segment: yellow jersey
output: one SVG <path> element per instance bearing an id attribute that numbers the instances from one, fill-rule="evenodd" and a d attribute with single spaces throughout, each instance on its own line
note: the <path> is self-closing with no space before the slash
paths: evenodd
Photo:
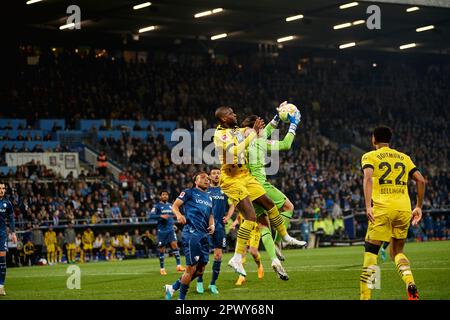
<path id="1" fill-rule="evenodd" d="M 82 238 L 82 243 L 85 244 L 89 244 L 87 245 L 93 244 L 94 240 L 94 234 L 91 230 L 90 232 L 84 232 Z"/>
<path id="2" fill-rule="evenodd" d="M 52 244 L 56 244 L 56 233 L 53 231 L 47 231 L 45 234 L 44 241 L 46 245 L 47 246 Z"/>
<path id="3" fill-rule="evenodd" d="M 249 133 L 246 137 L 246 132 L 249 128 L 241 128 L 237 127 L 231 128 L 224 128 L 219 125 L 214 134 L 214 144 L 222 167 L 221 168 L 222 173 L 228 176 L 235 176 L 244 173 L 249 173 L 246 163 L 247 163 L 247 149 L 250 143 L 257 135 L 254 130 L 248 131 Z"/>
<path id="4" fill-rule="evenodd" d="M 361 164 L 363 170 L 368 167 L 373 169 L 373 185 L 372 196 L 373 206 L 379 208 L 386 208 L 392 210 L 407 211 L 411 211 L 411 203 L 408 192 L 408 180 L 414 172 L 418 170 L 412 161 L 409 156 L 394 149 L 387 147 L 383 147 L 376 150 L 365 153 L 362 157 Z"/>

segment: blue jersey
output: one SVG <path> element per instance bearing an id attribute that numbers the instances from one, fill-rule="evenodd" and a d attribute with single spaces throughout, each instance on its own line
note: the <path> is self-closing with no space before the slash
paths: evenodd
<path id="1" fill-rule="evenodd" d="M 168 203 L 159 202 L 153 207 L 152 212 L 158 219 L 158 225 L 157 223 L 158 232 L 168 232 L 173 231 L 174 221 L 174 215 L 172 210 L 172 206 L 171 204 L 167 202 Z M 166 214 L 170 216 L 166 219 L 162 218 L 161 215 L 166 215 Z"/>
<path id="2" fill-rule="evenodd" d="M 223 217 L 226 216 L 227 212 L 228 199 L 227 197 L 223 192 L 220 187 L 209 187 L 207 191 L 211 197 L 212 198 L 213 208 L 213 212 L 216 229 L 221 227 L 224 228 Z"/>
<path id="3" fill-rule="evenodd" d="M 9 219 L 10 232 L 15 232 L 14 212 L 12 203 L 8 200 L 6 198 L 2 198 L 1 200 L 0 198 L 0 233 L 2 233 L 6 234 L 6 220 L 7 216 Z"/>
<path id="4" fill-rule="evenodd" d="M 191 232 L 196 232 L 200 234 L 207 234 L 208 232 L 207 228 L 209 227 L 209 219 L 212 213 L 212 199 L 210 195 L 195 187 L 188 189 L 184 190 L 177 198 L 183 201 L 183 212 L 186 219 L 186 225 L 183 231 L 188 230 Z"/>

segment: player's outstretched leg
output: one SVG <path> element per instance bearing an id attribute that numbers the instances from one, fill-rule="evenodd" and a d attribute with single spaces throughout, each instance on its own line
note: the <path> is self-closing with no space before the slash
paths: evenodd
<path id="1" fill-rule="evenodd" d="M 240 225 L 237 234 L 235 253 L 233 257 L 229 260 L 228 265 L 234 269 L 234 271 L 246 277 L 246 272 L 242 264 L 242 259 L 245 255 L 247 250 L 247 245 L 249 238 L 250 240 L 251 232 L 255 227 L 256 225 L 255 221 L 256 217 L 255 211 L 249 197 L 246 197 L 237 204 L 239 211 L 243 213 L 244 217 L 244 221 Z"/>
<path id="2" fill-rule="evenodd" d="M 181 283 L 181 277 L 171 285 L 167 284 L 164 287 L 165 295 L 165 299 L 167 300 L 171 300 L 175 292 L 180 289 Z"/>
<path id="3" fill-rule="evenodd" d="M 419 295 L 418 290 L 415 283 L 411 269 L 409 260 L 403 252 L 403 248 L 405 241 L 404 239 L 396 239 L 392 239 L 390 254 L 396 265 L 397 272 L 406 285 L 408 300 L 419 300 Z"/>
<path id="4" fill-rule="evenodd" d="M 387 254 L 386 250 L 389 245 L 389 242 L 383 242 L 383 244 L 380 251 L 380 257 L 383 262 L 386 262 L 387 258 Z"/>
<path id="5" fill-rule="evenodd" d="M 185 271 L 185 267 L 182 266 L 180 260 L 180 254 L 178 249 L 177 249 L 173 251 L 176 261 L 177 266 L 176 269 L 177 272 L 181 272 Z"/>
<path id="6" fill-rule="evenodd" d="M 6 294 L 4 287 L 4 285 L 6 277 L 6 257 L 7 256 L 4 255 L 0 256 L 0 296 L 5 296 Z"/>
<path id="7" fill-rule="evenodd" d="M 290 221 L 293 215 L 293 210 L 294 208 L 291 202 L 287 199 L 284 204 L 281 210 L 283 210 L 280 214 L 283 220 L 283 223 L 287 231 L 288 228 L 289 230 L 290 222 Z M 284 255 L 282 253 L 282 238 L 278 231 L 277 233 L 276 231 L 275 241 L 274 239 L 276 246 L 276 253 L 278 258 L 282 261 L 286 260 L 285 259 Z"/>
<path id="8" fill-rule="evenodd" d="M 263 207 L 266 211 L 267 216 L 269 219 L 271 227 L 279 233 L 283 241 L 286 245 L 290 245 L 302 247 L 306 246 L 308 244 L 304 241 L 300 241 L 294 238 L 289 235 L 285 226 L 283 223 L 283 220 L 276 205 L 274 203 L 265 193 L 264 195 L 253 201 Z"/>
<path id="9" fill-rule="evenodd" d="M 164 263 L 165 249 L 164 247 L 161 247 L 159 253 L 160 270 L 160 274 L 163 275 L 167 275 L 167 273 L 164 267 Z"/>
<path id="10" fill-rule="evenodd" d="M 219 292 L 216 285 L 216 282 L 218 278 L 220 273 L 221 263 L 221 255 L 220 253 L 220 257 L 216 256 L 215 257 L 212 268 L 212 278 L 209 286 L 208 287 L 211 292 L 211 293 L 216 294 L 220 293 Z"/>
<path id="11" fill-rule="evenodd" d="M 381 245 L 381 241 L 379 244 L 372 243 L 365 241 L 365 249 L 363 265 L 362 271 L 360 277 L 360 300 L 370 300 L 371 296 L 371 291 L 373 288 L 374 274 L 376 271 L 375 267 L 377 264 L 377 259 L 378 253 Z"/>
<path id="12" fill-rule="evenodd" d="M 283 267 L 280 261 L 277 257 L 275 249 L 275 243 L 274 243 L 270 229 L 266 226 L 261 226 L 261 238 L 266 251 L 272 263 L 271 265 L 273 269 L 276 273 L 279 278 L 283 280 L 288 280 L 289 278 L 288 274 L 287 273 Z"/>
<path id="13" fill-rule="evenodd" d="M 197 283 L 196 288 L 197 293 L 202 294 L 204 293 L 203 278 L 203 276 L 199 276 L 197 279 Z"/>

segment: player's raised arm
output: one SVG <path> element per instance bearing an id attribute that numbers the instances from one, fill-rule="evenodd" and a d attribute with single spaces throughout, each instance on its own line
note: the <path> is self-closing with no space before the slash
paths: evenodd
<path id="1" fill-rule="evenodd" d="M 269 124 L 264 127 L 264 136 L 268 139 L 271 135 L 273 131 L 273 130 L 277 128 L 280 120 L 279 113 L 280 108 L 288 103 L 285 101 L 281 103 L 279 107 L 276 108 L 277 112 L 273 119 L 269 122 Z"/>
<path id="2" fill-rule="evenodd" d="M 285 136 L 283 140 L 280 141 L 276 140 L 268 140 L 267 143 L 267 148 L 268 150 L 277 151 L 283 151 L 290 150 L 292 146 L 293 140 L 294 142 L 297 127 L 301 120 L 301 114 L 298 110 L 294 116 L 288 115 L 288 117 L 290 121 L 290 127 L 288 132 Z"/>
<path id="3" fill-rule="evenodd" d="M 425 180 L 421 173 L 417 170 L 415 170 L 412 175 L 411 178 L 416 182 L 417 192 L 417 196 L 416 205 L 413 211 L 412 212 L 412 225 L 415 226 L 419 223 L 422 217 L 422 208 L 424 196 L 425 188 Z"/>
<path id="4" fill-rule="evenodd" d="M 180 199 L 177 198 L 173 204 L 172 203 L 172 208 L 173 212 L 177 218 L 177 221 L 182 224 L 186 224 L 186 219 L 182 213 L 181 214 L 180 208 L 183 204 L 184 202 Z"/>

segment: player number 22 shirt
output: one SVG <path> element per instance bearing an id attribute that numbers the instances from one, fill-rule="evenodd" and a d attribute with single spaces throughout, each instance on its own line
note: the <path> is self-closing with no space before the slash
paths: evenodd
<path id="1" fill-rule="evenodd" d="M 363 170 L 369 167 L 373 169 L 373 182 L 372 199 L 374 207 L 403 211 L 411 211 L 411 204 L 408 192 L 408 179 L 417 169 L 409 156 L 394 149 L 387 147 L 383 147 L 376 150 L 365 153 L 362 157 L 361 164 Z"/>

